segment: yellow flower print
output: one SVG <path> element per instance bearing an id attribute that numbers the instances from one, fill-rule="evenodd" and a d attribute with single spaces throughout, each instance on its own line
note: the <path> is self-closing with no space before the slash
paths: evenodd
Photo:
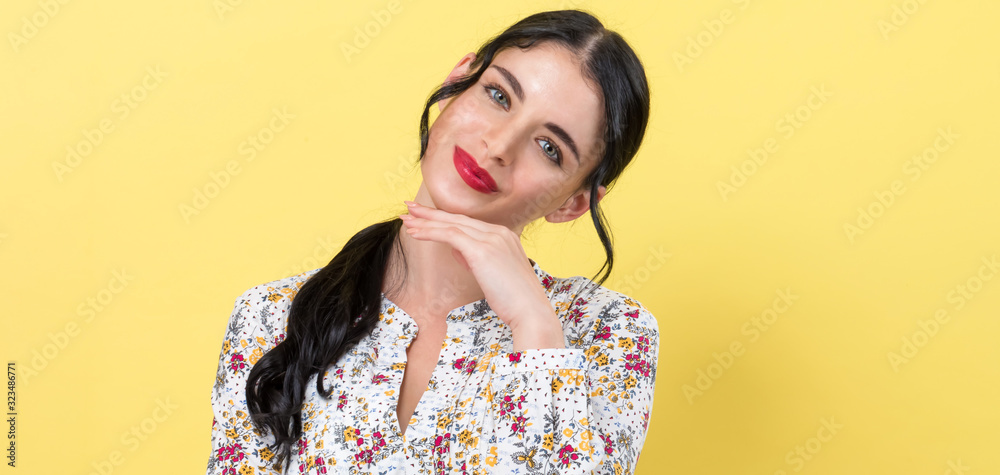
<path id="1" fill-rule="evenodd" d="M 272 302 L 276 302 L 282 299 L 283 297 L 281 294 L 277 293 L 272 293 L 266 298 Z"/>
<path id="2" fill-rule="evenodd" d="M 543 442 L 542 447 L 548 450 L 552 450 L 554 443 L 554 435 L 550 433 L 546 433 L 543 437 Z"/>
<path id="3" fill-rule="evenodd" d="M 249 361 L 251 365 L 256 364 L 259 359 L 263 356 L 263 351 L 259 347 L 254 349 L 249 358 Z"/>
<path id="4" fill-rule="evenodd" d="M 564 429 L 563 434 L 565 437 L 570 438 L 573 436 L 573 430 L 569 428 L 565 428 L 567 429 Z"/>
<path id="5" fill-rule="evenodd" d="M 407 363 L 403 362 L 396 362 L 398 363 L 394 363 L 391 367 L 392 370 L 404 370 Z"/>
<path id="6" fill-rule="evenodd" d="M 637 383 L 637 379 L 633 376 L 635 375 L 630 375 L 629 378 L 624 381 L 624 385 L 626 389 L 631 389 L 635 387 Z"/>
<path id="7" fill-rule="evenodd" d="M 594 345 L 590 347 L 585 351 L 585 355 L 589 358 L 593 357 L 600 351 L 600 347 L 596 345 Z"/>
<path id="8" fill-rule="evenodd" d="M 563 381 L 559 378 L 554 378 L 551 384 L 553 393 L 558 393 L 563 385 L 564 385 Z"/>
<path id="9" fill-rule="evenodd" d="M 607 354 L 601 354 L 594 360 L 601 366 L 607 366 L 609 362 L 609 359 Z"/>
<path id="10" fill-rule="evenodd" d="M 344 437 L 347 442 L 354 442 L 357 438 L 357 436 L 354 428 L 349 427 L 344 430 L 343 435 Z"/>
<path id="11" fill-rule="evenodd" d="M 634 348 L 635 343 L 631 338 L 620 337 L 618 340 L 618 346 L 628 351 Z"/>
<path id="12" fill-rule="evenodd" d="M 248 465 L 246 464 L 242 464 L 239 470 L 239 475 L 252 475 L 255 473 L 253 469 Z"/>
<path id="13" fill-rule="evenodd" d="M 270 461 L 275 455 L 276 454 L 267 447 L 262 447 L 259 451 L 260 456 L 266 461 Z"/>
<path id="14" fill-rule="evenodd" d="M 447 426 L 451 421 L 450 417 L 447 415 L 442 414 L 439 418 L 437 422 L 437 425 L 438 429 L 445 429 Z"/>
<path id="15" fill-rule="evenodd" d="M 223 352 L 228 354 L 231 348 L 230 342 L 227 338 L 224 342 L 223 347 Z"/>
<path id="16" fill-rule="evenodd" d="M 230 428 L 225 431 L 227 438 L 231 439 L 235 439 L 237 437 L 237 433 L 235 429 Z"/>
<path id="17" fill-rule="evenodd" d="M 486 458 L 486 463 L 491 466 L 495 466 L 497 463 L 497 458 L 498 456 L 497 451 L 497 447 L 492 445 L 489 451 L 491 455 L 491 456 Z"/>

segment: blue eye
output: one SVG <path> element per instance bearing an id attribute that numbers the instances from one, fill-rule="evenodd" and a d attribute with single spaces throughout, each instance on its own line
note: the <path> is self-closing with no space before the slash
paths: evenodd
<path id="1" fill-rule="evenodd" d="M 494 84 L 489 84 L 484 87 L 491 98 L 491 99 L 500 104 L 506 109 L 509 108 L 509 101 L 508 97 L 505 92 Z"/>
<path id="2" fill-rule="evenodd" d="M 554 143 L 548 140 L 544 139 L 539 139 L 539 143 L 542 144 L 542 148 L 543 152 L 557 164 L 561 165 L 561 152 L 558 146 Z"/>

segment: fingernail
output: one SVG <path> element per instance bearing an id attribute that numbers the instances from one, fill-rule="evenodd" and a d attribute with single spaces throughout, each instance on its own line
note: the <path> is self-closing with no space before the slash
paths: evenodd
<path id="1" fill-rule="evenodd" d="M 419 204 L 415 202 L 409 201 L 404 201 L 405 204 L 409 207 L 414 207 L 419 206 Z"/>

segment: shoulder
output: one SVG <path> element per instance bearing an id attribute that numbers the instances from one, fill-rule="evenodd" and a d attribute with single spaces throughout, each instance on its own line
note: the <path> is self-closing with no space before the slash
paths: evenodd
<path id="1" fill-rule="evenodd" d="M 291 308 L 291 304 L 298 292 L 310 277 L 320 270 L 315 269 L 295 275 L 259 284 L 245 290 L 236 298 L 228 332 L 239 341 L 241 339 L 255 340 L 262 346 L 273 347 L 284 338 L 288 315 Z"/>
<path id="2" fill-rule="evenodd" d="M 564 325 L 589 330 L 597 337 L 606 332 L 620 333 L 637 333 L 652 337 L 658 336 L 658 323 L 651 311 L 638 300 L 621 292 L 597 284 L 585 276 L 577 276 L 561 278 L 549 275 L 550 279 L 546 286 L 552 303 Z"/>

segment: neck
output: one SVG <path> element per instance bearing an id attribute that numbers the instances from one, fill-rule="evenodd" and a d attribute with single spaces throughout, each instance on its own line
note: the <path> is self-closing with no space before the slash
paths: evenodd
<path id="1" fill-rule="evenodd" d="M 449 312 L 461 306 L 483 299 L 484 294 L 473 274 L 457 261 L 449 244 L 413 238 L 405 232 L 405 226 L 400 226 L 399 238 L 402 250 L 405 255 L 406 269 L 403 268 L 403 256 L 399 255 L 399 249 L 395 248 L 388 260 L 386 277 L 383 291 L 390 300 L 401 307 L 412 317 L 433 322 L 442 323 Z M 413 201 L 430 205 L 427 201 L 420 200 L 419 197 Z"/>

